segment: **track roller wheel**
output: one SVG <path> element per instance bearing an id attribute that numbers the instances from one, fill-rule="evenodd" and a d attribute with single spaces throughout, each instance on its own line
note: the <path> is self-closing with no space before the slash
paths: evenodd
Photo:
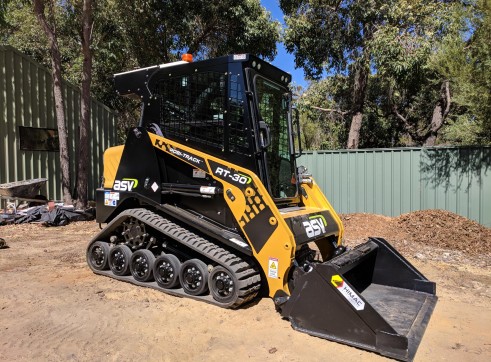
<path id="1" fill-rule="evenodd" d="M 110 248 L 108 243 L 100 241 L 95 241 L 89 248 L 87 252 L 87 260 L 90 267 L 95 270 L 107 270 L 109 266 L 109 256 Z"/>
<path id="2" fill-rule="evenodd" d="M 132 253 L 129 247 L 125 245 L 118 245 L 110 250 L 109 257 L 109 266 L 111 270 L 115 275 L 120 276 L 124 276 L 130 274 L 130 261 Z"/>
<path id="3" fill-rule="evenodd" d="M 175 255 L 170 254 L 166 254 L 158 257 L 155 261 L 153 269 L 153 272 L 155 280 L 160 287 L 168 289 L 176 287 L 179 283 L 179 275 L 181 268 L 181 264 L 179 260 Z"/>
<path id="4" fill-rule="evenodd" d="M 209 276 L 208 283 L 210 291 L 214 299 L 219 302 L 224 303 L 228 303 L 237 299 L 238 297 L 238 282 L 236 276 L 228 270 L 221 266 L 216 266 L 212 271 Z"/>
<path id="5" fill-rule="evenodd" d="M 204 293 L 209 289 L 207 284 L 209 272 L 205 263 L 198 259 L 192 259 L 186 261 L 182 264 L 181 269 L 179 275 L 180 283 L 185 292 L 188 294 L 196 296 Z"/>
<path id="6" fill-rule="evenodd" d="M 152 252 L 146 249 L 141 249 L 133 253 L 130 260 L 130 270 L 132 275 L 134 279 L 140 282 L 145 282 L 153 280 L 153 268 L 155 260 L 155 257 Z"/>

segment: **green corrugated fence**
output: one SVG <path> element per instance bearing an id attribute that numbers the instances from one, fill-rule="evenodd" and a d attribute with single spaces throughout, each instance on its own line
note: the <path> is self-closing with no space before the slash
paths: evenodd
<path id="1" fill-rule="evenodd" d="M 20 52 L 9 46 L 0 46 L 0 183 L 4 183 L 36 178 L 48 178 L 46 194 L 50 199 L 61 200 L 61 172 L 59 160 L 59 152 L 53 151 L 29 151 L 21 149 L 20 142 L 19 127 L 29 127 L 51 129 L 57 129 L 55 114 L 51 72 Z M 116 113 L 101 103 L 92 99 L 91 106 L 90 135 L 90 157 L 89 198 L 93 198 L 95 188 L 99 185 L 102 172 L 102 154 L 105 149 L 116 144 Z M 73 184 L 77 162 L 78 126 L 80 115 L 80 92 L 78 88 L 64 81 L 63 85 L 65 100 L 66 120 L 70 141 L 71 175 Z"/>
<path id="2" fill-rule="evenodd" d="M 306 166 L 326 195 L 338 213 L 364 212 L 395 216 L 411 211 L 429 209 L 444 209 L 474 220 L 487 227 L 491 227 L 491 147 L 437 147 L 433 148 L 404 148 L 305 152 L 298 161 L 298 165 Z"/>

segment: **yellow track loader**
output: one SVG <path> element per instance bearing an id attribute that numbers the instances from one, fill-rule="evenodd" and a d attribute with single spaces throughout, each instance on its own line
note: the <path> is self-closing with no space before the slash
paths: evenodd
<path id="1" fill-rule="evenodd" d="M 298 115 L 292 107 L 292 97 L 289 89 L 290 75 L 260 59 L 248 54 L 237 54 L 198 62 L 180 61 L 115 74 L 114 80 L 117 93 L 141 100 L 142 112 L 139 126 L 129 130 L 125 144 L 107 149 L 104 154 L 104 171 L 102 185 L 96 190 L 97 222 L 108 224 L 89 243 L 86 255 L 89 266 L 96 273 L 182 297 L 188 297 L 226 308 L 237 308 L 259 296 L 271 296 L 282 317 L 289 319 L 294 329 L 316 336 L 362 348 L 400 360 L 412 360 L 436 303 L 435 284 L 429 281 L 383 239 L 373 238 L 348 251 L 342 244 L 343 228 L 342 222 L 310 174 L 295 162 L 301 153 Z"/>

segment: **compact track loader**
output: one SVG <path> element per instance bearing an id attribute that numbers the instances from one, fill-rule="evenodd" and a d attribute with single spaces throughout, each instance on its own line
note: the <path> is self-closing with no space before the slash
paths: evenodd
<path id="1" fill-rule="evenodd" d="M 295 329 L 316 336 L 362 348 L 401 360 L 412 360 L 436 303 L 435 284 L 429 281 L 383 239 L 373 238 L 348 251 L 342 244 L 343 228 L 342 222 L 310 174 L 295 162 L 300 150 L 298 115 L 292 108 L 291 93 L 288 86 L 292 76 L 253 56 L 241 54 L 196 62 L 181 61 L 124 72 L 114 76 L 115 86 L 120 95 L 134 97 L 142 102 L 142 112 L 139 126 L 129 130 L 125 145 L 108 148 L 104 154 L 104 174 L 102 185 L 96 190 L 97 222 L 108 224 L 90 242 L 87 249 L 87 263 L 95 273 L 143 286 L 154 288 L 173 295 L 192 298 L 227 308 L 237 308 L 259 295 L 270 295 L 282 317 L 289 319 Z"/>

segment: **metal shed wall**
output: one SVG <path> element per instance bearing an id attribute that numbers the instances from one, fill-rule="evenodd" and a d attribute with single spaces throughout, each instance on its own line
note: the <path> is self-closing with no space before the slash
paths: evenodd
<path id="1" fill-rule="evenodd" d="M 42 128 L 57 128 L 55 114 L 51 72 L 20 52 L 9 46 L 0 46 L 0 183 L 10 182 L 42 177 L 48 178 L 46 196 L 51 199 L 61 200 L 61 171 L 59 159 L 59 152 L 41 151 L 26 151 L 20 149 L 19 126 Z M 90 152 L 89 199 L 93 198 L 95 188 L 99 185 L 102 174 L 102 153 L 108 147 L 116 144 L 116 113 L 101 103 L 92 99 L 91 108 L 90 133 Z M 74 180 L 77 161 L 78 127 L 80 116 L 80 92 L 78 88 L 64 81 L 64 89 L 66 120 L 69 136 L 72 185 Z"/>
<path id="2" fill-rule="evenodd" d="M 491 147 L 436 147 L 434 148 L 411 148 L 307 152 L 299 159 L 298 164 L 306 166 L 337 211 L 341 213 L 363 212 L 394 216 L 417 210 L 432 209 L 444 209 L 474 220 L 491 228 Z"/>

